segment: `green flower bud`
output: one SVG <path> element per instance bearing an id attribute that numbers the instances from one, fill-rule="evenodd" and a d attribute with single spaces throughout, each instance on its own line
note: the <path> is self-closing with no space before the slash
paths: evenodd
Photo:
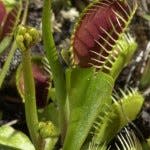
<path id="1" fill-rule="evenodd" d="M 34 28 L 30 28 L 28 32 L 32 37 L 34 43 L 36 43 L 39 39 L 40 36 L 38 30 L 37 30 Z"/>
<path id="2" fill-rule="evenodd" d="M 19 49 L 24 50 L 22 51 L 26 50 L 26 49 L 23 42 L 24 40 L 23 36 L 21 35 L 17 35 L 16 38 L 16 43 Z"/>
<path id="3" fill-rule="evenodd" d="M 52 122 L 48 121 L 46 122 L 40 122 L 39 125 L 38 130 L 41 137 L 46 138 L 50 137 L 54 137 L 58 136 L 58 133 L 56 128 Z"/>
<path id="4" fill-rule="evenodd" d="M 17 33 L 21 35 L 24 35 L 27 31 L 27 29 L 23 26 L 22 25 L 18 26 L 18 28 Z"/>
<path id="5" fill-rule="evenodd" d="M 32 44 L 32 38 L 29 33 L 25 33 L 24 37 L 24 41 L 26 48 L 29 48 Z"/>
<path id="6" fill-rule="evenodd" d="M 39 30 L 34 29 L 36 28 L 27 27 L 20 25 L 19 25 L 16 31 L 16 36 L 15 34 L 16 38 L 16 42 L 19 48 L 23 50 L 24 50 L 28 49 L 38 41 L 40 36 L 38 35 L 40 35 L 38 31 Z"/>

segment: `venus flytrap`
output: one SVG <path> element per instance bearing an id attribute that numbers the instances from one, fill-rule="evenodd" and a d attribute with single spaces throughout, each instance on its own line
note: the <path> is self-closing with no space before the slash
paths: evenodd
<path id="1" fill-rule="evenodd" d="M 98 114 L 105 111 L 104 105 L 111 105 L 111 92 L 113 88 L 114 82 L 122 68 L 126 65 L 133 54 L 136 48 L 136 44 L 133 39 L 127 36 L 124 32 L 132 18 L 134 14 L 137 7 L 136 2 L 133 7 L 129 6 L 128 2 L 124 1 L 118 1 L 114 0 L 110 1 L 105 0 L 103 1 L 95 1 L 89 5 L 85 11 L 84 11 L 76 25 L 72 38 L 72 45 L 71 49 L 70 49 L 72 53 L 71 57 L 73 66 L 74 64 L 74 69 L 71 68 L 68 77 L 70 77 L 68 92 L 70 108 L 70 118 L 68 128 L 64 145 L 64 150 L 77 150 L 81 148 L 87 136 L 92 125 Z"/>

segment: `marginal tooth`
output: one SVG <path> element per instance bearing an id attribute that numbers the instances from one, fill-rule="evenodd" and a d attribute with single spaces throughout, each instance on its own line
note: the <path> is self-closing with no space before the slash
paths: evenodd
<path id="1" fill-rule="evenodd" d="M 120 99 L 120 97 L 117 92 L 118 91 L 114 91 L 113 96 L 116 100 Z"/>
<path id="2" fill-rule="evenodd" d="M 121 29 L 122 27 L 122 26 L 117 16 L 116 18 L 117 22 L 120 27 Z"/>
<path id="3" fill-rule="evenodd" d="M 133 39 L 127 35 L 124 35 L 124 37 L 127 43 L 130 44 L 130 43 Z"/>
<path id="4" fill-rule="evenodd" d="M 126 90 L 129 96 L 130 95 L 133 93 L 129 90 L 131 89 L 126 89 Z"/>
<path id="5" fill-rule="evenodd" d="M 102 116 L 98 116 L 98 118 L 101 122 L 104 118 Z"/>
<path id="6" fill-rule="evenodd" d="M 109 57 L 103 56 L 103 55 L 92 50 L 90 52 L 101 58 L 106 59 Z"/>
<path id="7" fill-rule="evenodd" d="M 134 12 L 134 14 L 138 6 L 137 0 L 133 0 L 133 10 L 132 8 L 131 12 Z M 128 3 L 129 9 L 130 7 Z"/>
<path id="8" fill-rule="evenodd" d="M 109 71 L 111 71 L 111 68 L 105 65 L 102 67 L 106 69 Z"/>
<path id="9" fill-rule="evenodd" d="M 117 57 L 119 53 L 118 50 L 115 49 L 113 52 L 113 54 L 117 55 Z"/>
<path id="10" fill-rule="evenodd" d="M 108 51 L 101 43 L 96 40 L 95 41 L 106 53 L 110 54 L 111 52 L 112 51 Z"/>
<path id="11" fill-rule="evenodd" d="M 102 67 L 103 66 L 99 66 L 92 63 L 88 63 L 88 64 L 97 69 L 101 69 Z"/>
<path id="12" fill-rule="evenodd" d="M 113 9 L 112 10 L 118 18 L 122 20 L 124 23 L 125 24 L 128 22 L 118 13 Z"/>
<path id="13" fill-rule="evenodd" d="M 111 19 L 109 17 L 109 20 L 114 32 L 117 36 L 120 36 L 119 32 L 118 32 L 113 24 Z"/>
<path id="14" fill-rule="evenodd" d="M 93 136 L 95 133 L 92 131 L 88 132 Z"/>
<path id="15" fill-rule="evenodd" d="M 117 3 L 124 13 L 125 13 L 128 18 L 129 18 L 129 15 L 125 9 L 121 6 L 119 2 L 117 2 Z"/>
<path id="16" fill-rule="evenodd" d="M 109 112 L 111 109 L 109 104 L 104 104 L 104 108 L 105 106 Z"/>
<path id="17" fill-rule="evenodd" d="M 132 137 L 131 139 L 131 135 L 127 129 L 125 127 L 126 136 L 128 140 L 130 146 L 133 147 L 134 147 L 134 143 Z M 131 133 L 132 133 L 132 132 L 131 131 Z"/>
<path id="18" fill-rule="evenodd" d="M 124 92 L 122 89 L 119 89 L 124 98 L 126 98 L 127 100 L 128 97 Z"/>
<path id="19" fill-rule="evenodd" d="M 115 97 L 111 96 L 113 97 L 111 97 L 113 102 L 116 104 L 118 104 L 117 99 L 116 101 Z"/>
<path id="20" fill-rule="evenodd" d="M 48 69 L 50 68 L 44 67 L 44 70 L 51 76 L 52 76 L 52 72 Z"/>
<path id="21" fill-rule="evenodd" d="M 97 59 L 93 58 L 91 58 L 91 60 L 96 62 L 99 63 L 100 63 L 100 65 L 105 63 L 105 61 L 101 61 Z"/>
<path id="22" fill-rule="evenodd" d="M 93 65 L 93 67 L 97 69 L 101 69 L 102 67 L 97 65 Z"/>
<path id="23" fill-rule="evenodd" d="M 96 122 L 93 123 L 98 127 L 100 127 L 101 124 L 100 123 L 96 121 Z"/>
<path id="24" fill-rule="evenodd" d="M 106 117 L 107 116 L 108 116 L 109 113 L 105 111 L 104 113 Z"/>
<path id="25" fill-rule="evenodd" d="M 92 12 L 96 12 L 98 10 L 95 8 L 88 8 L 86 14 L 91 14 Z M 90 11 L 91 11 L 91 12 L 90 13 Z"/>
<path id="26" fill-rule="evenodd" d="M 130 149 L 130 147 L 128 141 L 129 140 L 126 140 L 122 134 L 120 134 L 122 141 L 123 139 L 124 145 L 128 148 L 126 149 Z"/>
<path id="27" fill-rule="evenodd" d="M 102 8 L 106 8 L 104 6 L 95 4 L 94 7 L 100 8 L 104 9 Z"/>
<path id="28" fill-rule="evenodd" d="M 101 2 L 102 5 L 109 7 L 111 5 L 106 3 L 104 3 L 106 2 Z"/>
<path id="29" fill-rule="evenodd" d="M 104 28 L 100 26 L 100 28 L 104 33 L 105 31 L 105 33 L 112 41 L 116 43 L 117 39 L 116 41 Z"/>
<path id="30" fill-rule="evenodd" d="M 130 90 L 132 94 L 138 91 L 136 90 L 138 89 L 134 89 L 129 87 L 129 91 Z"/>
<path id="31" fill-rule="evenodd" d="M 130 3 L 126 3 L 127 6 L 129 10 L 129 14 L 132 14 L 132 10 L 130 5 L 128 4 Z"/>
<path id="32" fill-rule="evenodd" d="M 106 0 L 104 1 L 110 4 L 111 4 L 113 3 L 108 0 Z M 99 3 L 101 3 L 100 1 Z"/>
<path id="33" fill-rule="evenodd" d="M 114 62 L 109 59 L 108 58 L 108 61 L 112 66 Z"/>
<path id="34" fill-rule="evenodd" d="M 98 36 L 109 45 L 109 46 L 113 48 L 115 46 L 113 45 L 103 37 L 100 35 Z"/>
<path id="35" fill-rule="evenodd" d="M 119 42 L 116 46 L 116 49 L 117 47 L 120 52 L 124 50 L 124 48 Z"/>
<path id="36" fill-rule="evenodd" d="M 112 57 L 115 62 L 117 58 L 116 56 L 112 54 L 111 57 L 111 59 Z"/>
<path id="37" fill-rule="evenodd" d="M 120 141 L 121 145 L 124 145 L 123 141 L 120 136 L 121 135 L 117 136 L 118 140 Z"/>
<path id="38" fill-rule="evenodd" d="M 95 124 L 94 122 L 93 127 L 95 130 L 99 130 L 99 127 L 96 125 Z"/>
<path id="39" fill-rule="evenodd" d="M 115 145 L 117 149 L 117 150 L 121 150 L 117 143 L 115 143 Z"/>

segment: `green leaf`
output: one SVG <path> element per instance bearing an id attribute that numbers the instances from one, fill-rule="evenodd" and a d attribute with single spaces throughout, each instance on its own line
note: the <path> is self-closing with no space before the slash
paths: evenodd
<path id="1" fill-rule="evenodd" d="M 8 146 L 2 145 L 0 145 L 0 150 L 20 150 L 17 148 L 13 148 Z"/>
<path id="2" fill-rule="evenodd" d="M 59 127 L 58 120 L 58 109 L 56 105 L 53 104 L 55 103 L 50 103 L 49 105 L 44 108 L 44 110 L 39 110 L 38 112 L 38 116 L 40 121 L 52 121 L 56 127 Z"/>
<path id="3" fill-rule="evenodd" d="M 5 36 L 0 43 L 0 54 L 8 47 L 12 39 L 13 38 L 9 36 Z"/>
<path id="4" fill-rule="evenodd" d="M 64 150 L 79 150 L 81 147 L 86 138 L 91 127 L 95 119 L 105 104 L 110 103 L 111 99 L 110 98 L 113 86 L 113 79 L 108 75 L 102 72 L 97 72 L 96 74 L 93 68 L 82 69 L 80 68 L 76 68 L 72 70 L 70 77 L 70 82 L 67 82 L 70 84 L 69 89 L 69 94 L 70 112 L 70 116 L 68 128 L 64 146 Z"/>
<path id="5" fill-rule="evenodd" d="M 150 14 L 143 14 L 142 17 L 148 21 L 150 21 Z"/>
<path id="6" fill-rule="evenodd" d="M 35 150 L 35 149 L 31 142 L 26 135 L 19 131 L 17 131 L 11 127 L 7 125 L 4 125 L 0 127 L 0 149 L 2 150 L 2 149 L 6 150 L 5 149 L 9 150 L 9 146 L 10 148 L 10 150 L 16 149 L 21 150 Z M 8 148 L 5 148 L 6 147 Z"/>

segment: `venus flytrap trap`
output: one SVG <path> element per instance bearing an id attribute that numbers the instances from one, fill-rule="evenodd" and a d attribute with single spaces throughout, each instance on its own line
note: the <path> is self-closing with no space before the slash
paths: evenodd
<path id="1" fill-rule="evenodd" d="M 12 39 L 13 35 L 10 35 L 13 33 L 16 26 L 18 22 L 20 15 L 22 7 L 22 5 L 21 1 L 17 2 L 11 2 L 4 0 L 3 1 L 1 0 L 0 3 L 1 10 L 0 25 L 0 39 L 1 41 L 5 39 L 7 37 L 11 37 Z M 1 45 L 5 43 L 3 42 L 2 42 Z"/>
<path id="2" fill-rule="evenodd" d="M 118 139 L 121 145 L 122 146 L 120 146 L 117 144 L 115 144 L 117 149 L 118 150 L 120 150 L 120 147 L 124 150 L 143 150 L 141 143 L 140 143 L 138 138 L 137 138 L 135 134 L 131 129 L 131 131 L 127 131 L 129 130 L 125 128 L 125 132 L 124 136 L 121 132 L 117 137 Z"/>
<path id="3" fill-rule="evenodd" d="M 13 1 L 13 5 L 12 3 L 4 0 L 2 1 L 0 1 L 0 4 L 3 11 L 1 14 L 0 29 L 0 53 L 1 53 L 9 46 L 11 46 L 10 51 L 8 55 L 8 57 L 0 73 L 0 87 L 2 87 L 3 82 L 6 76 L 7 72 L 9 69 L 11 61 L 16 50 L 16 45 L 13 39 L 13 37 L 16 27 L 18 24 L 19 23 L 22 9 L 22 1 Z M 24 21 L 27 15 L 23 15 Z M 10 45 L 11 41 L 13 43 Z M 25 13 L 27 11 L 26 9 Z"/>
<path id="4" fill-rule="evenodd" d="M 94 150 L 94 144 L 96 147 L 98 144 L 99 148 L 100 149 L 104 144 L 108 145 L 108 144 L 114 136 L 116 136 L 123 127 L 132 121 L 136 118 L 143 104 L 144 98 L 136 91 L 131 90 L 133 91 L 128 91 L 128 93 L 127 94 L 123 93 L 122 96 L 123 96 L 121 99 L 117 100 L 114 98 L 113 99 L 114 103 L 108 108 L 106 113 L 102 116 L 100 115 L 94 124 L 95 131 L 93 131 L 94 135 L 93 136 L 92 142 L 94 142 L 93 147 Z M 132 106 L 133 107 L 134 105 L 135 109 L 133 110 Z"/>
<path id="5" fill-rule="evenodd" d="M 90 143 L 88 150 L 110 150 L 112 148 L 113 150 L 115 147 L 115 150 L 143 150 L 142 147 L 141 143 L 140 143 L 138 138 L 136 136 L 134 132 L 134 130 L 133 132 L 130 128 L 130 132 L 126 127 L 122 130 L 124 130 L 124 133 L 119 133 L 117 136 L 118 142 L 116 142 L 114 148 L 113 146 L 113 149 L 111 144 L 108 148 L 107 144 L 104 144 L 100 147 L 93 142 Z M 147 150 L 146 148 L 145 150 Z"/>

